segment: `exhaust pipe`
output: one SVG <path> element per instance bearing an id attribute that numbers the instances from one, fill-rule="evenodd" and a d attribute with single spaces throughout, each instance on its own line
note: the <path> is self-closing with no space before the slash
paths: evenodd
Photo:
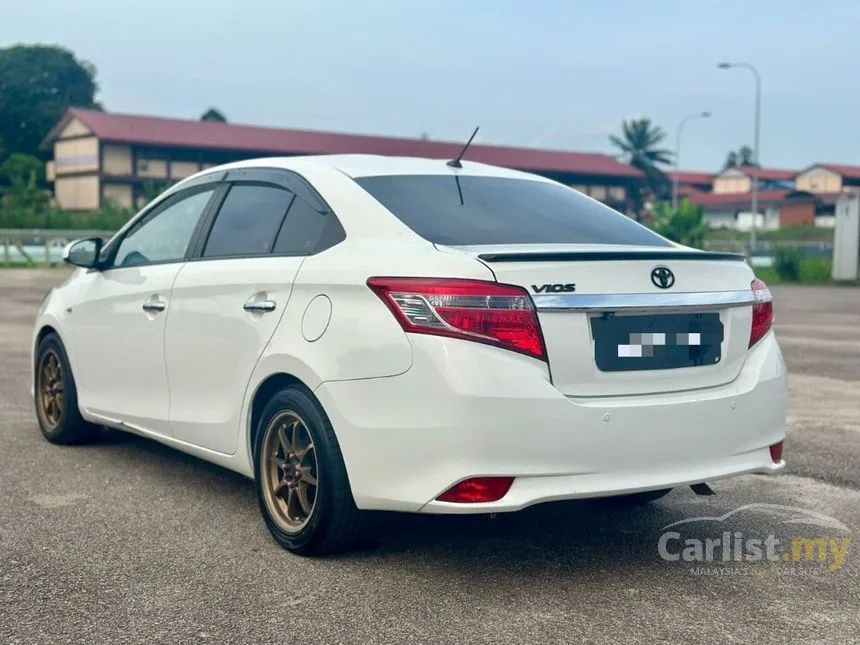
<path id="1" fill-rule="evenodd" d="M 706 483 L 702 483 L 694 484 L 690 486 L 690 487 L 696 495 L 707 496 L 711 496 L 716 494 L 714 490 Z"/>

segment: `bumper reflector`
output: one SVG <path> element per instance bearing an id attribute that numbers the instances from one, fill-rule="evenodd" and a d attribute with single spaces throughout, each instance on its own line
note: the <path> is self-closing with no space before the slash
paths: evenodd
<path id="1" fill-rule="evenodd" d="M 437 499 L 441 501 L 457 503 L 475 503 L 494 502 L 500 500 L 506 495 L 514 481 L 514 477 L 479 477 L 465 480 L 452 487 L 440 495 Z"/>
<path id="2" fill-rule="evenodd" d="M 782 459 L 783 449 L 783 441 L 781 441 L 769 447 L 770 453 L 771 458 L 774 463 L 780 463 Z"/>

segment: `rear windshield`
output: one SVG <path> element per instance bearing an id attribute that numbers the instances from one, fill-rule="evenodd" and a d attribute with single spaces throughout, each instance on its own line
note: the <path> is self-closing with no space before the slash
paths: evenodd
<path id="1" fill-rule="evenodd" d="M 394 175 L 357 178 L 356 182 L 417 234 L 432 242 L 447 245 L 527 244 L 560 244 L 571 243 L 670 246 L 665 240 L 616 211 L 560 184 L 529 180 L 493 177 L 440 175 Z"/>

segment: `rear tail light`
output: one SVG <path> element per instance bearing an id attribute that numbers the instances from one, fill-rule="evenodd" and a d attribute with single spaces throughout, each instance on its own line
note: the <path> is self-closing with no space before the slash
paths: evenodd
<path id="1" fill-rule="evenodd" d="M 765 283 L 758 279 L 754 279 L 751 284 L 754 300 L 752 311 L 752 323 L 749 342 L 749 347 L 751 347 L 759 341 L 772 327 L 774 318 L 771 292 Z"/>
<path id="2" fill-rule="evenodd" d="M 504 498 L 513 483 L 514 477 L 482 477 L 464 480 L 446 491 L 437 498 L 441 501 L 457 503 L 471 503 L 494 502 Z"/>
<path id="3" fill-rule="evenodd" d="M 475 280 L 424 278 L 370 278 L 366 283 L 386 304 L 406 332 L 443 336 L 479 342 L 511 350 L 546 361 L 546 351 L 536 312 L 529 294 L 522 287 Z"/>

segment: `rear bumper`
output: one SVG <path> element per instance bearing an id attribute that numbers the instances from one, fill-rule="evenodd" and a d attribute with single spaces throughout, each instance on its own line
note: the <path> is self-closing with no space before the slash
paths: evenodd
<path id="1" fill-rule="evenodd" d="M 772 332 L 751 351 L 740 374 L 733 382 L 717 387 L 678 393 L 623 397 L 570 398 L 563 395 L 549 383 L 543 363 L 496 348 L 427 336 L 411 337 L 415 358 L 412 369 L 396 377 L 324 383 L 315 391 L 331 420 L 340 442 L 355 501 L 359 508 L 434 513 L 480 513 L 513 511 L 544 501 L 601 496 L 672 487 L 750 473 L 767 473 L 779 470 L 785 463 L 773 464 L 768 447 L 784 438 L 786 407 L 786 367 Z M 516 477 L 509 493 L 494 503 L 459 504 L 434 501 L 442 492 L 465 478 L 496 475 Z"/>

